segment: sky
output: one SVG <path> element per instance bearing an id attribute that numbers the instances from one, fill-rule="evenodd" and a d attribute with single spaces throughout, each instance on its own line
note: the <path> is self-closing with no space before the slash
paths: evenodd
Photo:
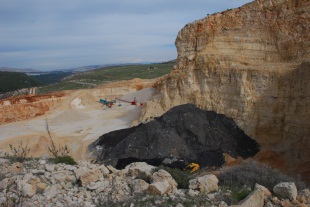
<path id="1" fill-rule="evenodd" d="M 31 68 L 39 70 L 52 70 L 79 67 L 79 66 L 113 64 L 130 63 L 161 62 L 176 59 L 177 53 L 174 43 L 178 32 L 188 23 L 205 17 L 209 14 L 241 6 L 251 0 L 0 0 L 0 67 L 25 68 Z"/>

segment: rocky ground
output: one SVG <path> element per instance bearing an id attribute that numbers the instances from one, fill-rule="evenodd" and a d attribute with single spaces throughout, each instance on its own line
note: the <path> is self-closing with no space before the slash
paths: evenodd
<path id="1" fill-rule="evenodd" d="M 219 181 L 215 175 L 209 174 L 197 177 L 193 177 L 189 182 L 188 189 L 181 189 L 175 179 L 166 170 L 157 168 L 142 162 L 138 163 L 132 163 L 122 170 L 117 170 L 111 166 L 98 165 L 80 161 L 77 165 L 56 164 L 52 163 L 48 160 L 41 159 L 26 161 L 22 163 L 11 163 L 9 159 L 1 158 L 0 191 L 0 206 L 40 206 L 44 207 L 85 206 L 93 207 L 98 206 L 128 206 L 132 207 L 136 206 L 151 207 L 155 206 L 176 207 L 202 206 L 225 207 L 229 204 L 232 206 L 256 207 L 261 207 L 284 206 L 288 207 L 293 206 L 305 207 L 310 206 L 310 193 L 309 189 L 298 190 L 293 182 L 280 183 L 273 187 L 272 191 L 258 184 L 252 189 L 248 186 L 248 192 L 244 197 L 240 197 L 236 200 L 230 198 L 235 197 L 234 191 L 218 185 Z"/>

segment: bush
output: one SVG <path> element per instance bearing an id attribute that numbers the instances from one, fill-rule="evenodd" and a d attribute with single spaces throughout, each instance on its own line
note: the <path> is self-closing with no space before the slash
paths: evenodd
<path id="1" fill-rule="evenodd" d="M 223 171 L 219 176 L 219 185 L 223 186 L 234 187 L 238 187 L 240 188 L 244 186 L 248 186 L 254 188 L 255 184 L 257 183 L 264 186 L 270 190 L 272 190 L 274 186 L 281 182 L 295 182 L 298 189 L 304 189 L 306 185 L 298 177 L 297 179 L 289 176 L 277 170 L 265 165 L 259 163 L 255 161 L 249 161 Z"/>
<path id="2" fill-rule="evenodd" d="M 52 161 L 57 164 L 58 163 L 63 163 L 69 165 L 75 165 L 77 164 L 74 159 L 70 156 L 59 156 L 55 158 L 52 158 Z"/>
<path id="3" fill-rule="evenodd" d="M 28 147 L 28 139 L 27 142 L 25 146 L 24 146 L 22 141 L 20 141 L 18 147 L 16 147 L 10 144 L 9 146 L 12 154 L 13 155 L 8 157 L 11 157 L 11 160 L 20 162 L 24 162 L 26 159 L 30 151 L 30 149 Z"/>
<path id="4" fill-rule="evenodd" d="M 217 201 L 223 201 L 228 205 L 234 205 L 239 203 L 239 201 L 240 201 L 247 197 L 252 191 L 253 190 L 246 186 L 241 187 L 241 188 L 237 186 L 231 187 L 224 186 L 220 186 L 220 190 L 215 196 Z"/>
<path id="5" fill-rule="evenodd" d="M 234 199 L 239 202 L 240 201 L 247 197 L 251 192 L 250 190 L 244 189 L 234 189 L 236 190 L 232 190 L 232 195 L 233 199 Z"/>
<path id="6" fill-rule="evenodd" d="M 46 130 L 48 134 L 50 141 L 50 146 L 47 147 L 48 151 L 55 157 L 53 158 L 64 157 L 65 157 L 69 155 L 70 151 L 67 145 L 61 146 L 60 144 L 57 146 L 52 138 L 48 123 L 47 119 L 45 120 L 46 126 Z"/>
<path id="7" fill-rule="evenodd" d="M 189 182 L 192 178 L 193 180 L 193 175 L 191 175 L 189 171 L 183 171 L 177 168 L 171 168 L 163 166 L 160 166 L 159 169 L 161 169 L 165 170 L 169 173 L 171 174 L 171 175 L 177 183 L 178 184 L 178 188 L 184 189 L 188 189 L 189 185 Z"/>

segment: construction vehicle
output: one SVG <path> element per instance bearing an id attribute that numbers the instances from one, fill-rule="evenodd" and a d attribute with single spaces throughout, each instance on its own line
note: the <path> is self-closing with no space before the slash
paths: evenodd
<path id="1" fill-rule="evenodd" d="M 143 103 L 138 104 L 137 99 L 136 101 L 136 96 L 133 101 L 129 101 L 117 98 L 115 99 L 121 102 L 130 103 L 131 105 L 142 106 L 143 106 Z"/>
<path id="2" fill-rule="evenodd" d="M 99 102 L 104 105 L 110 108 L 116 103 L 116 100 L 107 101 L 106 99 L 100 99 Z"/>
<path id="3" fill-rule="evenodd" d="M 191 170 L 190 173 L 192 173 L 200 169 L 200 165 L 196 163 L 190 163 L 190 164 L 186 166 L 183 170 Z"/>

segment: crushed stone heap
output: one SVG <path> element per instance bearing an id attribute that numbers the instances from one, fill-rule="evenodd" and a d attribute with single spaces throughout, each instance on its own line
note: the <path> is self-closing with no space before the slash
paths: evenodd
<path id="1" fill-rule="evenodd" d="M 238 156 L 245 158 L 255 155 L 259 150 L 259 145 L 241 130 L 232 119 L 212 111 L 204 111 L 192 104 L 186 104 L 174 107 L 160 117 L 156 118 L 152 121 L 131 128 L 114 131 L 103 135 L 89 146 L 90 152 L 101 148 L 101 152 L 97 159 L 98 161 L 121 168 L 134 161 L 145 161 L 152 164 L 159 164 L 166 158 L 175 158 L 189 162 L 195 162 L 203 166 L 220 166 L 224 164 L 224 160 L 223 153 L 226 153 L 235 158 Z"/>

